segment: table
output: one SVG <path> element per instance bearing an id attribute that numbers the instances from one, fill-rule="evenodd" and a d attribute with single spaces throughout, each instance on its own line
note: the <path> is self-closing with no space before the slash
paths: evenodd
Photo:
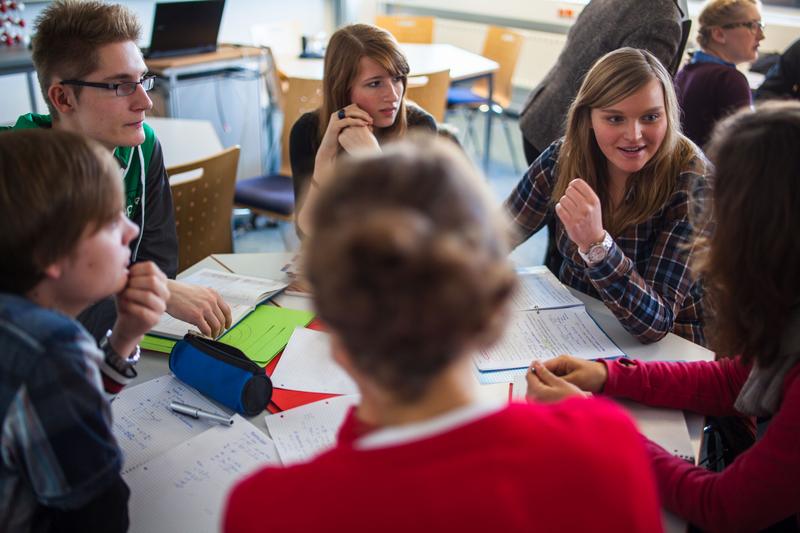
<path id="1" fill-rule="evenodd" d="M 624 330 L 617 320 L 601 301 L 570 288 L 573 294 L 586 304 L 586 310 L 610 338 L 627 354 L 638 359 L 647 361 L 662 360 L 686 360 L 690 361 L 713 360 L 713 352 L 673 334 L 669 334 L 657 343 L 643 345 Z M 239 274 L 281 280 L 286 280 L 286 274 L 280 270 L 292 257 L 293 253 L 251 253 L 247 254 L 215 254 L 199 262 L 180 274 L 180 278 L 204 268 L 232 271 Z M 138 367 L 139 375 L 134 384 L 145 381 L 169 373 L 167 357 L 163 354 L 144 351 Z M 696 456 L 699 454 L 703 423 L 702 417 L 695 413 L 685 413 L 688 428 Z M 665 530 L 672 533 L 685 532 L 687 524 L 673 514 L 664 511 Z M 310 308 L 312 302 L 307 298 L 301 297 L 281 296 L 279 302 L 283 307 L 306 309 Z M 250 419 L 263 431 L 266 427 L 259 419 L 261 415 Z M 495 395 L 496 386 L 484 391 L 487 398 Z"/>
<path id="2" fill-rule="evenodd" d="M 469 82 L 484 78 L 487 80 L 488 88 L 487 102 L 491 102 L 493 97 L 493 74 L 500 68 L 498 63 L 485 57 L 446 43 L 422 44 L 400 43 L 400 47 L 408 60 L 411 76 L 425 75 L 444 70 L 450 69 L 451 82 Z M 304 59 L 287 56 L 279 56 L 275 59 L 279 70 L 287 77 L 322 80 L 323 76 L 323 59 Z M 485 129 L 485 144 L 483 156 L 484 171 L 488 170 L 491 136 L 492 112 L 487 114 Z"/>
<path id="3" fill-rule="evenodd" d="M 149 117 L 145 120 L 153 129 L 162 146 L 165 167 L 169 168 L 206 158 L 222 151 L 223 147 L 211 123 L 206 120 Z"/>

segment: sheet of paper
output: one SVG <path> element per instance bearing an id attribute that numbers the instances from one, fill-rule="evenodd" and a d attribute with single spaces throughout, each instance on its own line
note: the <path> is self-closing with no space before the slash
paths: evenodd
<path id="1" fill-rule="evenodd" d="M 140 465 L 160 455 L 182 442 L 207 430 L 213 425 L 209 422 L 178 414 L 169 409 L 170 402 L 174 400 L 212 412 L 222 413 L 221 409 L 194 390 L 171 376 L 162 376 L 138 385 L 124 389 L 114 400 L 111 405 L 113 418 L 112 431 L 124 455 L 123 474 Z"/>
<path id="2" fill-rule="evenodd" d="M 514 310 L 523 311 L 538 309 L 549 309 L 578 306 L 583 306 L 582 302 L 577 298 L 544 266 L 539 266 L 517 270 L 520 282 L 518 289 L 512 298 L 512 305 Z"/>
<path id="3" fill-rule="evenodd" d="M 301 311 L 266 305 L 261 305 L 219 339 L 222 342 L 240 349 L 252 360 L 260 365 L 265 366 L 285 347 L 296 326 L 306 326 L 313 318 L 314 314 L 307 311 Z"/>
<path id="4" fill-rule="evenodd" d="M 339 394 L 354 394 L 359 393 L 356 385 L 343 369 L 334 361 L 331 352 L 329 334 L 301 327 L 296 327 L 271 377 L 274 386 L 278 388 L 309 392 Z"/>
<path id="5" fill-rule="evenodd" d="M 265 417 L 267 427 L 283 464 L 289 465 L 307 461 L 335 445 L 337 433 L 342 424 L 349 409 L 360 401 L 360 395 L 349 395 L 332 398 L 299 407 Z"/>
<path id="6" fill-rule="evenodd" d="M 585 359 L 617 357 L 624 355 L 592 319 L 582 306 L 561 309 L 515 313 L 502 338 L 491 348 L 481 351 L 476 357 L 476 365 L 480 371 L 513 369 L 527 367 L 535 359 L 543 360 L 562 354 L 568 354 Z"/>
<path id="7" fill-rule="evenodd" d="M 229 304 L 244 304 L 252 308 L 262 298 L 270 293 L 283 289 L 288 284 L 268 279 L 245 276 L 206 268 L 185 277 L 181 278 L 180 282 L 212 288 L 218 291 Z"/>
<path id="8" fill-rule="evenodd" d="M 628 400 L 616 399 L 623 406 L 635 421 L 641 433 L 654 442 L 658 444 L 674 455 L 695 464 L 694 451 L 683 411 L 675 409 L 669 409 L 650 407 Z"/>
<path id="9" fill-rule="evenodd" d="M 215 425 L 203 433 L 177 446 L 160 456 L 126 473 L 124 477 L 132 492 L 129 504 L 130 533 L 149 533 L 157 531 L 162 533 L 207 532 L 218 532 L 227 495 L 236 482 L 248 473 L 267 465 L 279 465 L 280 461 L 274 443 L 261 431 L 239 415 L 234 415 L 234 425 L 227 427 Z"/>

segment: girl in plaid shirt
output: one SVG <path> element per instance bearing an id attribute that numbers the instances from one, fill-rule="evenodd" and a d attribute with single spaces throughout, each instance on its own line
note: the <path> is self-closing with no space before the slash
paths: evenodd
<path id="1" fill-rule="evenodd" d="M 692 226 L 689 217 L 689 198 L 708 191 L 705 179 L 706 162 L 700 150 L 680 132 L 679 108 L 668 72 L 651 53 L 639 49 L 623 48 L 603 56 L 588 73 L 568 114 L 565 137 L 553 143 L 536 159 L 505 203 L 520 244 L 556 216 L 557 248 L 564 259 L 558 276 L 563 283 L 603 300 L 626 330 L 642 342 L 655 342 L 671 331 L 696 343 L 704 344 L 701 286 L 691 278 L 687 263 Z"/>

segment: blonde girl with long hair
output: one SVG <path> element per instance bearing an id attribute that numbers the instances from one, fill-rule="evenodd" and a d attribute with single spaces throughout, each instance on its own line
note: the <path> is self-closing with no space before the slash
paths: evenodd
<path id="1" fill-rule="evenodd" d="M 655 342 L 671 332 L 698 343 L 704 343 L 701 287 L 689 275 L 687 246 L 692 230 L 688 209 L 691 194 L 705 191 L 705 161 L 699 149 L 680 132 L 679 109 L 668 72 L 650 52 L 625 47 L 604 56 L 590 69 L 568 114 L 565 137 L 549 146 L 531 166 L 505 203 L 516 234 L 515 245 L 519 245 L 555 216 L 557 247 L 564 260 L 558 276 L 564 284 L 601 299 L 625 328 L 641 342 Z"/>

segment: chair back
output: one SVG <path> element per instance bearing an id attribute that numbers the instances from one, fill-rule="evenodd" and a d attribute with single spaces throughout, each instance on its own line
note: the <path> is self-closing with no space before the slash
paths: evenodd
<path id="1" fill-rule="evenodd" d="M 281 137 L 281 163 L 280 174 L 287 176 L 292 176 L 289 151 L 289 139 L 291 130 L 294 124 L 301 115 L 319 108 L 322 103 L 322 81 L 318 80 L 288 77 L 288 88 L 283 96 L 283 125 Z"/>
<path id="2" fill-rule="evenodd" d="M 482 55 L 498 63 L 500 69 L 494 74 L 493 87 L 493 100 L 505 109 L 510 105 L 512 93 L 512 81 L 524 39 L 521 34 L 506 28 L 494 26 L 490 26 L 484 45 Z M 488 92 L 488 86 L 486 80 L 480 80 L 472 87 L 475 93 L 486 96 Z"/>
<path id="3" fill-rule="evenodd" d="M 409 86 L 406 93 L 406 99 L 412 101 L 417 105 L 432 115 L 438 123 L 444 122 L 447 103 L 447 97 L 450 84 L 450 72 L 448 68 L 447 70 L 426 74 L 427 84 L 420 86 Z"/>
<path id="4" fill-rule="evenodd" d="M 208 158 L 167 169 L 168 175 L 175 178 L 175 183 L 170 182 L 177 230 L 179 251 L 178 266 L 180 272 L 211 254 L 220 253 L 231 253 L 233 249 L 231 221 L 234 191 L 240 150 L 239 146 L 234 146 Z M 183 179 L 178 175 L 192 173 L 192 178 Z"/>
<path id="5" fill-rule="evenodd" d="M 401 43 L 417 43 L 428 44 L 433 43 L 434 17 L 418 16 L 388 15 L 377 15 L 375 25 L 388 31 Z"/>

